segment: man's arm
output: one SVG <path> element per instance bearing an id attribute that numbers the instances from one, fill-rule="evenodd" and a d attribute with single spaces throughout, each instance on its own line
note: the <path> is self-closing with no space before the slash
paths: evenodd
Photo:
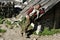
<path id="1" fill-rule="evenodd" d="M 30 16 L 34 15 L 34 14 L 36 11 L 36 9 L 32 9 L 34 10 L 28 15 Z"/>
<path id="2" fill-rule="evenodd" d="M 37 18 L 39 17 L 39 10 L 35 10 L 38 12 L 36 13 L 37 15 L 36 19 Z"/>

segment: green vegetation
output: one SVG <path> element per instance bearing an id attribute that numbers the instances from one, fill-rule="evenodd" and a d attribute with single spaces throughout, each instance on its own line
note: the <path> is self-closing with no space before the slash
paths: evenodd
<path id="1" fill-rule="evenodd" d="M 9 29 L 13 29 L 13 27 L 11 23 L 11 21 L 7 20 L 4 22 L 6 23 L 6 27 L 11 28 Z"/>
<path id="2" fill-rule="evenodd" d="M 0 33 L 5 33 L 6 31 L 7 30 L 1 29 L 0 28 Z"/>
<path id="3" fill-rule="evenodd" d="M 9 25 L 11 25 L 11 22 L 8 20 L 7 19 L 5 23 Z"/>
<path id="4" fill-rule="evenodd" d="M 33 29 L 33 28 L 30 24 L 29 29 Z"/>
<path id="5" fill-rule="evenodd" d="M 3 24 L 3 20 L 4 19 L 0 18 L 0 24 Z"/>
<path id="6" fill-rule="evenodd" d="M 52 35 L 58 33 L 60 33 L 60 29 L 53 29 L 49 30 L 48 28 L 44 28 L 44 31 L 41 33 L 40 31 L 38 35 Z"/>
<path id="7" fill-rule="evenodd" d="M 16 26 L 17 28 L 17 23 L 20 25 L 25 26 L 26 24 L 26 18 L 24 17 L 23 16 L 22 21 L 15 22 L 12 24 L 11 25 L 11 21 L 7 20 L 5 22 L 7 27 L 11 28 L 11 29 Z M 38 36 L 39 35 L 54 35 L 52 34 L 60 33 L 60 29 L 53 29 L 49 30 L 49 28 L 45 27 L 43 32 L 39 32 Z M 3 33 L 7 31 L 3 29 L 0 29 L 0 33 Z M 0 18 L 0 24 L 3 24 L 3 20 L 4 19 Z M 30 29 L 34 28 L 30 25 L 29 28 Z M 36 32 L 32 33 L 36 35 Z"/>
<path id="8" fill-rule="evenodd" d="M 26 17 L 22 17 L 22 21 L 19 21 L 20 26 L 21 25 L 25 25 L 23 24 L 27 25 L 25 23 L 26 21 Z"/>

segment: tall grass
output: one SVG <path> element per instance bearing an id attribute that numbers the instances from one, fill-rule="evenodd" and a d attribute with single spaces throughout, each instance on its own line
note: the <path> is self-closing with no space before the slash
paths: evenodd
<path id="1" fill-rule="evenodd" d="M 41 33 L 40 31 L 38 35 L 52 35 L 58 33 L 60 33 L 60 29 L 53 29 L 49 30 L 48 28 L 44 28 L 44 31 Z"/>

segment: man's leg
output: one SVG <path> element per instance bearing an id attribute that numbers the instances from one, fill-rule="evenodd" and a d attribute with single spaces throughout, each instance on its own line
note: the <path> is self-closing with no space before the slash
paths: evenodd
<path id="1" fill-rule="evenodd" d="M 24 32 L 25 33 L 27 30 L 30 24 L 30 21 L 28 16 L 27 15 L 25 23 L 22 24 L 24 25 L 20 25 L 22 30 L 21 31 L 22 37 Z"/>
<path id="2" fill-rule="evenodd" d="M 26 34 L 29 26 L 30 26 L 31 22 L 25 27 L 25 32 Z"/>
<path id="3" fill-rule="evenodd" d="M 38 25 L 37 27 L 36 34 L 38 35 L 41 30 L 41 25 Z"/>
<path id="4" fill-rule="evenodd" d="M 30 35 L 34 33 L 37 29 L 37 24 L 34 24 L 34 28 L 27 31 L 28 33 L 27 34 L 27 38 L 30 38 Z"/>

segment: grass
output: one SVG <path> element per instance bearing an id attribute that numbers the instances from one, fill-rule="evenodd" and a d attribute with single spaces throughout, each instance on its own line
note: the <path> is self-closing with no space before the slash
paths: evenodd
<path id="1" fill-rule="evenodd" d="M 43 32 L 39 32 L 38 36 L 39 34 L 39 36 L 43 35 L 43 36 L 47 35 L 51 35 L 55 34 L 60 33 L 60 29 L 53 29 L 49 30 L 48 28 L 44 28 L 44 31 Z M 37 35 L 35 31 L 33 34 Z"/>
<path id="2" fill-rule="evenodd" d="M 0 33 L 5 33 L 6 31 L 7 30 L 1 29 L 0 28 Z"/>
<path id="3" fill-rule="evenodd" d="M 53 29 L 49 30 L 48 28 L 44 28 L 44 31 L 41 33 L 40 31 L 38 35 L 52 35 L 58 33 L 60 33 L 60 29 Z"/>
<path id="4" fill-rule="evenodd" d="M 0 24 L 3 24 L 3 20 L 4 19 L 0 18 Z"/>
<path id="5" fill-rule="evenodd" d="M 20 20 L 19 23 L 19 24 L 23 26 L 25 26 L 26 21 L 26 17 L 23 17 L 21 22 Z"/>
<path id="6" fill-rule="evenodd" d="M 11 22 L 7 20 L 5 23 L 9 25 L 11 25 Z"/>
<path id="7" fill-rule="evenodd" d="M 5 24 L 6 22 L 6 27 L 12 29 L 13 29 L 14 26 L 11 24 L 11 21 L 7 20 L 6 20 Z"/>

